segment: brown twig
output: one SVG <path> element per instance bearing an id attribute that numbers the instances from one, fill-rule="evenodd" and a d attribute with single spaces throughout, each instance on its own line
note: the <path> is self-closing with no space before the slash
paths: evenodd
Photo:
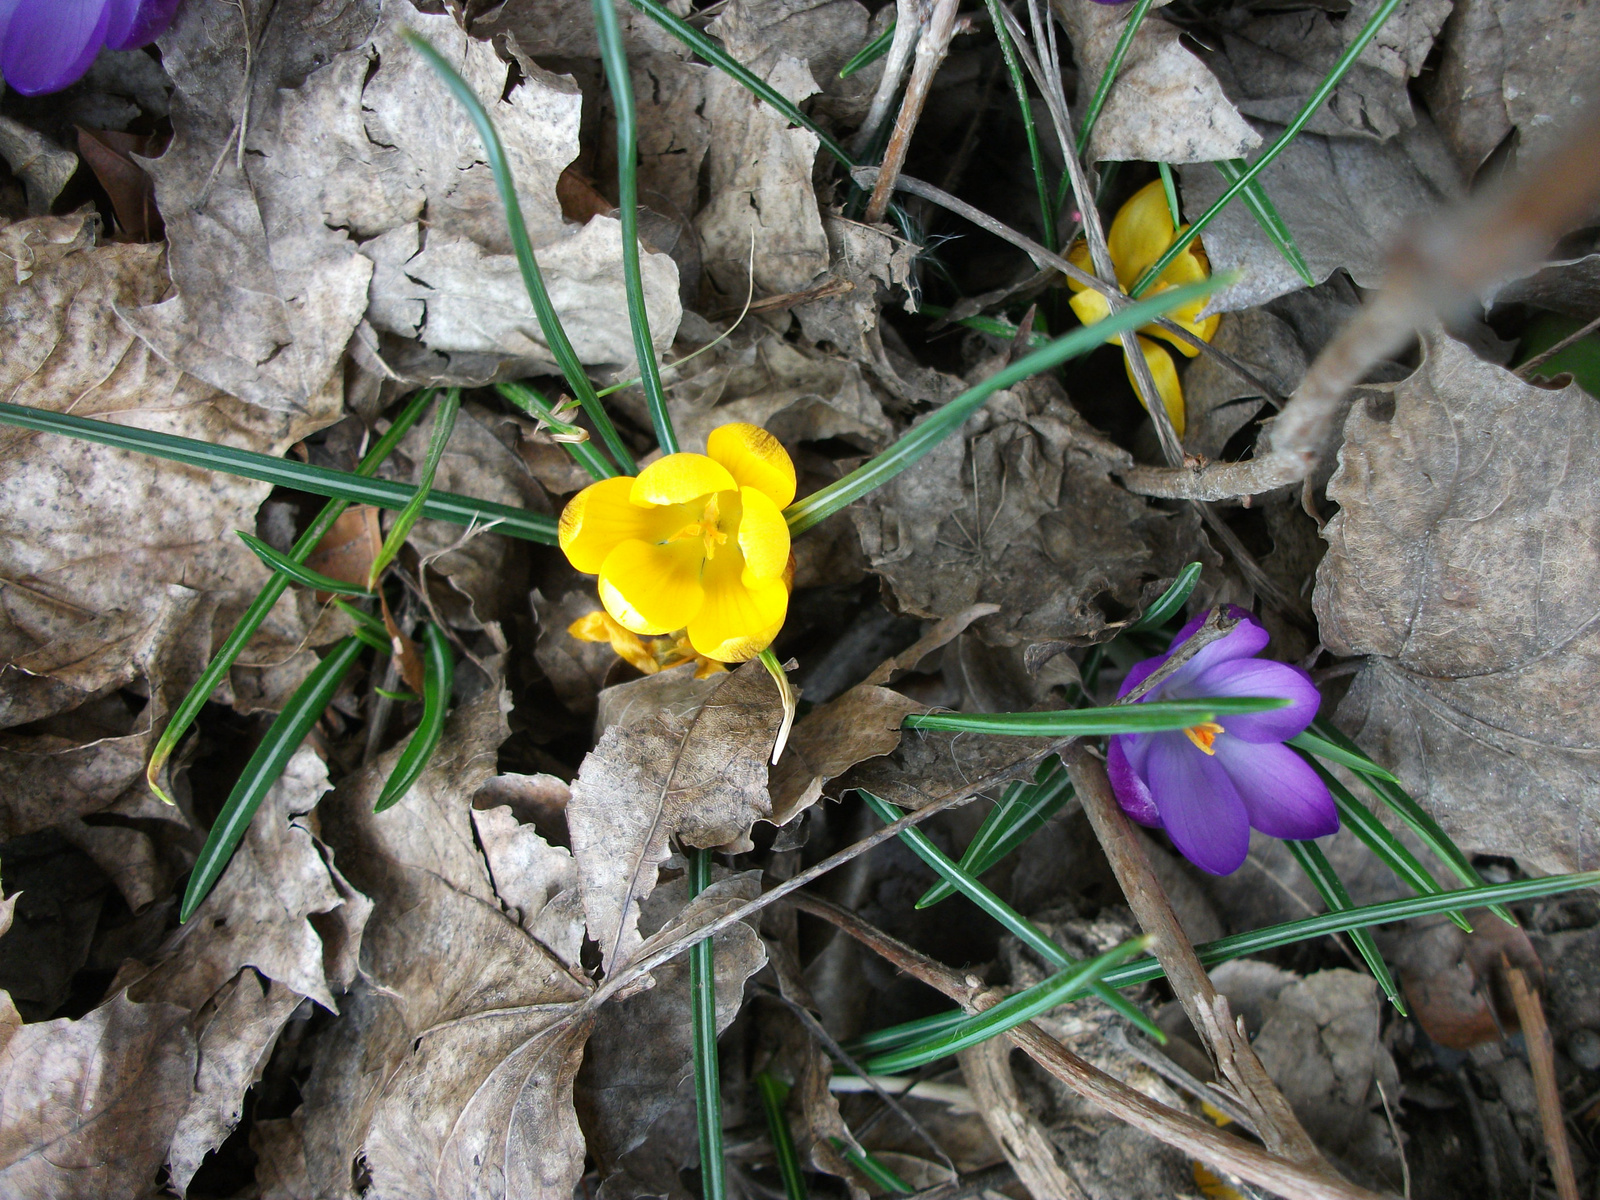
<path id="1" fill-rule="evenodd" d="M 1573 333 L 1562 339 L 1543 352 L 1533 357 L 1516 369 L 1514 373 L 1524 379 L 1528 379 L 1542 366 L 1553 357 L 1585 337 L 1600 329 L 1600 318 L 1599 316 Z"/>
<path id="2" fill-rule="evenodd" d="M 961 1051 L 958 1057 L 964 1077 L 978 1107 L 979 1114 L 1019 1180 L 1035 1200 L 1083 1200 L 1085 1193 L 1058 1162 L 1050 1139 L 1024 1103 L 1010 1066 L 1011 1045 L 998 1037 Z"/>
<path id="3" fill-rule="evenodd" d="M 934 76 L 947 55 L 955 31 L 959 0 L 934 0 L 933 10 L 918 38 L 911 75 L 882 163 L 882 169 L 862 218 L 869 225 L 882 221 L 894 188 L 894 182 L 904 163 L 910 139 L 924 109 Z"/>
<path id="4" fill-rule="evenodd" d="M 1182 1112 L 1167 1107 L 1086 1062 L 1030 1021 L 1014 1027 L 1005 1035 L 1075 1093 L 1128 1124 L 1189 1155 L 1292 1200 L 1381 1200 L 1378 1194 L 1294 1162 L 1287 1161 Z M 947 996 L 971 1012 L 981 1012 L 1002 1000 L 1002 994 L 925 956 L 844 909 L 807 893 L 794 896 L 796 906 L 835 925 L 901 970 Z"/>
<path id="5" fill-rule="evenodd" d="M 1580 1200 L 1557 1084 L 1551 1036 L 1540 999 L 1522 970 L 1513 966 L 1502 954 L 1503 969 L 1511 991 L 1528 1054 L 1538 1110 L 1547 1148 L 1552 1173 L 1560 1200 Z"/>
<path id="6" fill-rule="evenodd" d="M 1113 312 L 1137 303 L 1118 287 L 1083 269 L 979 209 L 931 183 L 902 174 L 896 180 L 895 189 L 924 199 L 947 210 L 1024 251 L 1038 266 L 1054 270 L 1104 295 Z M 1213 360 L 1259 390 L 1269 403 L 1281 408 L 1284 399 L 1272 385 L 1258 376 L 1236 358 L 1165 317 L 1158 317 L 1152 323 Z M 866 166 L 851 170 L 851 177 L 861 187 L 872 187 L 880 175 L 878 167 Z"/>
<path id="7" fill-rule="evenodd" d="M 1583 219 L 1600 190 L 1600 105 L 1592 106 L 1545 157 L 1505 185 L 1413 229 L 1393 255 L 1386 285 L 1317 357 L 1287 405 L 1265 433 L 1253 460 L 1192 468 L 1135 468 L 1121 473 L 1126 486 L 1137 493 L 1171 499 L 1220 500 L 1262 493 L 1309 477 L 1329 439 L 1345 396 L 1373 366 L 1400 348 L 1437 314 L 1457 312 L 1486 288 L 1535 264 L 1559 235 Z"/>
<path id="8" fill-rule="evenodd" d="M 885 57 L 883 71 L 871 102 L 868 113 L 853 141 L 853 149 L 860 154 L 869 149 L 889 111 L 929 15 L 929 0 L 896 0 L 896 24 L 890 47 Z"/>
<path id="9" fill-rule="evenodd" d="M 1226 999 L 1217 992 L 1182 928 L 1137 836 L 1113 794 L 1103 764 L 1079 747 L 1062 754 L 1063 761 L 1127 900 L 1142 928 L 1155 939 L 1152 949 L 1176 995 L 1216 1061 L 1219 1077 L 1229 1083 L 1269 1150 L 1325 1178 L 1333 1177 L 1332 1171 L 1260 1061 L 1241 1028 L 1231 1017 Z"/>

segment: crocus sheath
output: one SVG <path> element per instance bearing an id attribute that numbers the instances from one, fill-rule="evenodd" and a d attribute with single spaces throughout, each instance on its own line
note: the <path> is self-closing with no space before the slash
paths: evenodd
<path id="1" fill-rule="evenodd" d="M 1118 801 L 1131 818 L 1149 826 L 1164 828 L 1181 854 L 1209 873 L 1228 874 L 1240 867 L 1248 853 L 1251 827 L 1274 837 L 1304 841 L 1337 831 L 1338 814 L 1325 785 L 1310 766 L 1283 742 L 1303 731 L 1316 715 L 1321 698 L 1307 673 L 1296 666 L 1255 657 L 1266 647 L 1270 635 L 1251 614 L 1231 605 L 1227 614 L 1239 622 L 1229 633 L 1204 648 L 1138 702 L 1222 696 L 1280 696 L 1292 701 L 1287 708 L 1240 715 L 1178 731 L 1111 736 L 1106 765 Z M 1133 666 L 1118 694 L 1125 695 L 1156 671 L 1201 627 L 1208 613 L 1202 611 L 1179 632 L 1166 653 Z"/>

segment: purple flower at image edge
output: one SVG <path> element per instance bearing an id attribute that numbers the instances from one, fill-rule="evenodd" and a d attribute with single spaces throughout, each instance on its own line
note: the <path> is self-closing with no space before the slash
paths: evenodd
<path id="1" fill-rule="evenodd" d="M 126 50 L 147 45 L 167 29 L 174 16 L 180 0 L 0 0 L 0 73 L 9 87 L 24 95 L 38 95 L 63 90 L 83 76 L 101 49 Z"/>
<path id="2" fill-rule="evenodd" d="M 1155 733 L 1113 735 L 1109 740 L 1106 768 L 1123 811 L 1142 824 L 1165 829 L 1179 851 L 1201 869 L 1220 875 L 1234 872 L 1247 857 L 1251 827 L 1276 838 L 1305 840 L 1333 834 L 1339 827 L 1337 811 L 1325 784 L 1299 753 L 1282 743 L 1303 731 L 1317 715 L 1321 697 L 1308 674 L 1297 666 L 1256 658 L 1270 640 L 1267 630 L 1248 612 L 1230 605 L 1226 614 L 1239 622 L 1230 632 L 1207 646 L 1139 701 L 1165 701 L 1224 696 L 1271 696 L 1289 699 L 1289 707 L 1263 712 L 1232 715 L 1187 729 Z M 1166 653 L 1133 666 L 1119 691 L 1119 699 L 1151 675 L 1202 626 L 1208 613 L 1203 611 L 1178 632 Z"/>

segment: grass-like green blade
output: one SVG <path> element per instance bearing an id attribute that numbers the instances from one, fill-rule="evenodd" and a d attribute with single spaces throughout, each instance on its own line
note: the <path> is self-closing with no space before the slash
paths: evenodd
<path id="1" fill-rule="evenodd" d="M 350 637 L 341 640 L 298 687 L 253 754 L 211 828 L 191 874 L 180 909 L 180 921 L 186 921 L 200 905 L 223 872 L 261 802 L 281 776 L 289 760 L 325 709 L 364 646 L 358 638 Z"/>
<path id="2" fill-rule="evenodd" d="M 423 701 L 424 711 L 418 724 L 385 784 L 374 807 L 374 812 L 381 812 L 391 807 L 404 797 L 424 769 L 439 745 L 442 735 L 453 689 L 454 661 L 447 637 L 436 624 L 429 622 L 425 627 L 422 642 L 424 677 Z"/>
<path id="3" fill-rule="evenodd" d="M 919 828 L 909 827 L 898 835 L 918 857 L 998 924 L 1056 968 L 1069 969 L 1077 965 L 1077 961 L 1060 949 L 1032 923 L 944 855 Z M 1101 1000 L 1158 1042 L 1165 1044 L 1167 1036 L 1150 1018 L 1124 997 L 1105 985 L 1095 984 L 1092 988 Z M 881 820 L 890 824 L 901 816 L 900 812 L 879 797 L 859 788 L 857 792 Z"/>
<path id="4" fill-rule="evenodd" d="M 1194 947 L 1206 968 L 1320 936 L 1446 912 L 1499 906 L 1600 886 L 1600 870 L 1490 885 L 1331 912 L 1227 937 Z M 873 1073 L 888 1073 L 889 1068 L 880 1067 L 881 1058 L 868 1058 L 874 1052 L 926 1039 L 936 1032 L 953 1030 L 968 1018 L 961 1010 L 955 1010 L 875 1032 L 844 1047 L 854 1057 L 867 1060 L 862 1068 Z M 1102 978 L 1105 984 L 1119 988 L 1139 985 L 1160 978 L 1164 973 L 1159 962 L 1149 957 L 1108 970 Z M 1059 974 L 1009 998 L 1014 1000 L 1055 986 Z M 1083 984 L 1061 993 L 1054 1003 L 1075 999 L 1087 990 Z"/>
<path id="5" fill-rule="evenodd" d="M 1445 891 L 1403 843 L 1360 801 L 1335 777 L 1306 755 L 1308 761 L 1328 788 L 1344 826 L 1352 831 L 1399 878 L 1420 894 L 1441 894 Z M 1460 913 L 1450 913 L 1450 919 L 1466 932 L 1471 932 L 1471 926 Z"/>
<path id="6" fill-rule="evenodd" d="M 1155 603 L 1123 632 L 1139 632 L 1159 629 L 1180 612 L 1199 581 L 1202 571 L 1202 564 L 1192 561 L 1182 569 L 1169 587 Z"/>
<path id="7" fill-rule="evenodd" d="M 1109 971 L 1146 947 L 1151 939 L 1140 935 L 1099 956 L 1076 964 L 1034 987 L 1015 994 L 980 1014 L 964 1017 L 962 1021 L 938 1035 L 863 1062 L 863 1069 L 873 1074 L 889 1074 L 910 1070 L 953 1054 L 1000 1034 L 1053 1008 L 1088 989 Z"/>
<path id="8" fill-rule="evenodd" d="M 1471 888 L 1484 886 L 1485 882 L 1465 854 L 1420 805 L 1401 785 L 1366 773 L 1359 773 L 1362 782 L 1380 800 L 1388 806 L 1421 838 L 1423 842 L 1460 880 Z M 1315 735 L 1350 753 L 1365 757 L 1359 747 L 1330 721 L 1319 717 L 1312 722 L 1311 729 Z M 1502 906 L 1491 905 L 1491 911 L 1510 924 L 1517 924 L 1513 915 Z"/>
<path id="9" fill-rule="evenodd" d="M 1200 215 L 1146 271 L 1130 291 L 1133 296 L 1141 296 L 1151 285 L 1232 199 L 1242 193 L 1249 184 L 1288 147 L 1336 88 L 1378 31 L 1400 4 L 1401 0 L 1382 0 L 1379 5 L 1296 115 L 1272 144 L 1228 186 L 1215 202 Z"/>
<path id="10" fill-rule="evenodd" d="M 369 570 L 368 589 L 374 589 L 382 574 L 398 554 L 416 523 L 432 491 L 438 466 L 453 430 L 460 406 L 460 388 L 448 388 L 435 410 L 434 423 L 415 493 L 400 511 Z"/>
<path id="11" fill-rule="evenodd" d="M 1316 281 L 1289 228 L 1269 198 L 1261 181 L 1254 178 L 1246 182 L 1240 195 L 1264 231 L 1284 258 L 1308 286 L 1315 286 Z M 1232 184 L 1242 177 L 1248 167 L 1243 159 L 1217 161 L 1215 165 L 1227 183 Z M 1180 225 L 1181 221 L 1175 217 L 1174 226 Z"/>
<path id="12" fill-rule="evenodd" d="M 884 31 L 870 41 L 841 67 L 838 73 L 839 79 L 845 79 L 887 54 L 893 39 L 897 23 L 891 21 Z"/>
<path id="13" fill-rule="evenodd" d="M 1017 326 L 1004 319 L 982 315 L 975 315 L 956 319 L 953 323 L 1010 342 L 1014 341 L 1019 331 Z M 944 306 L 928 303 L 919 305 L 918 314 L 938 318 L 947 316 L 950 310 Z M 1036 329 L 1030 336 L 1027 343 L 1030 349 L 1036 349 L 1049 344 L 1050 340 L 1048 334 Z"/>
<path id="14" fill-rule="evenodd" d="M 1076 149 L 1081 158 L 1088 146 L 1091 134 L 1138 29 L 1150 7 L 1153 0 L 1137 0 L 1130 10 L 1127 20 L 1082 118 Z"/>
<path id="15" fill-rule="evenodd" d="M 549 428 L 575 461 L 588 472 L 593 479 L 598 480 L 615 476 L 618 472 L 593 442 L 589 441 L 581 428 L 561 420 L 537 392 L 521 383 L 505 382 L 496 385 L 497 390 L 510 403 L 528 413 Z"/>
<path id="16" fill-rule="evenodd" d="M 1346 911 L 1355 907 L 1347 890 L 1324 854 L 1314 841 L 1300 841 L 1288 840 L 1285 845 L 1331 911 Z M 1369 932 L 1363 929 L 1350 931 L 1349 936 L 1386 996 L 1402 1016 L 1408 1015 L 1404 1002 L 1392 976 Z"/>
<path id="17" fill-rule="evenodd" d="M 1052 756 L 1038 768 L 1034 783 L 1026 784 L 1019 781 L 1008 785 L 999 804 L 990 813 L 970 843 L 957 865 L 969 876 L 976 878 L 1013 851 L 1048 822 L 1076 793 L 1060 760 Z M 930 907 L 956 893 L 954 885 L 942 879 L 930 888 L 914 906 L 919 909 Z"/>
<path id="18" fill-rule="evenodd" d="M 1205 295 L 1226 282 L 1224 278 L 1215 277 L 1161 293 L 1158 297 L 1118 311 L 1092 326 L 1076 329 L 1031 353 L 945 404 L 920 422 L 894 444 L 861 467 L 785 509 L 792 536 L 803 532 L 893 478 L 935 448 L 945 437 L 955 432 L 992 394 L 1100 346 L 1120 332 L 1142 326 L 1155 317 Z"/>
<path id="19" fill-rule="evenodd" d="M 1019 103 L 1041 214 L 1042 241 L 1046 247 L 1054 252 L 1058 247 L 1055 214 L 1025 79 L 1023 67 L 999 7 L 999 0 L 985 0 L 991 19 L 991 24 L 1003 55 L 1013 91 Z"/>
<path id="20" fill-rule="evenodd" d="M 616 114 L 619 215 L 622 227 L 623 273 L 629 320 L 646 404 L 662 454 L 675 453 L 679 447 L 667 407 L 648 320 L 640 268 L 637 202 L 637 126 L 632 86 L 620 26 L 612 0 L 593 0 L 597 39 Z"/>
<path id="21" fill-rule="evenodd" d="M 288 577 L 275 572 L 242 616 L 173 713 L 156 744 L 147 767 L 147 784 L 160 799 L 172 803 L 157 783 L 160 773 L 175 747 L 206 702 L 214 694 L 245 645 L 253 637 L 290 583 Z M 436 391 L 430 388 L 417 392 L 401 410 L 388 430 L 379 437 L 356 467 L 356 476 L 371 476 L 420 417 Z M 303 564 L 348 505 L 346 500 L 330 500 L 291 548 L 288 558 Z M 194 441 L 195 446 L 204 447 L 208 444 Z"/>
<path id="22" fill-rule="evenodd" d="M 1113 705 L 1057 711 L 1017 713 L 928 713 L 907 715 L 901 728 L 1001 735 L 1063 737 L 1155 732 L 1188 728 L 1223 715 L 1267 711 L 1288 706 L 1289 700 L 1278 697 L 1216 697 L 1185 700 Z"/>
<path id="23" fill-rule="evenodd" d="M 1366 775 L 1398 785 L 1400 781 L 1393 774 L 1358 751 L 1353 752 L 1313 733 L 1309 729 L 1288 740 L 1288 744 L 1325 760 L 1340 764 L 1362 775 Z"/>
<path id="24" fill-rule="evenodd" d="M 512 247 L 543 336 L 573 395 L 577 398 L 612 455 L 627 474 L 636 474 L 637 466 L 602 405 L 571 344 L 550 299 L 531 245 L 508 161 L 494 124 L 473 90 L 427 40 L 413 31 L 405 30 L 404 37 L 428 63 L 467 112 L 480 137 L 503 204 Z"/>
<path id="25" fill-rule="evenodd" d="M 410 485 L 312 465 L 192 439 L 147 430 L 0 402 L 0 424 L 7 424 L 98 443 L 344 501 L 396 510 L 403 509 L 416 492 Z M 552 545 L 557 543 L 556 520 L 542 514 L 447 492 L 434 491 L 424 504 L 422 515 L 460 525 L 495 524 L 497 533 Z"/>
<path id="26" fill-rule="evenodd" d="M 278 551 L 262 540 L 243 530 L 235 530 L 236 534 L 246 545 L 269 569 L 286 577 L 291 581 L 319 591 L 342 595 L 371 596 L 372 592 L 361 585 L 334 579 L 303 565 L 287 555 Z"/>
<path id="27" fill-rule="evenodd" d="M 808 1194 L 795 1145 L 784 1108 L 790 1088 L 764 1071 L 757 1074 L 756 1081 L 766 1117 L 769 1132 L 787 1200 L 807 1200 Z"/>
<path id="28" fill-rule="evenodd" d="M 704 60 L 740 84 L 785 117 L 790 124 L 803 128 L 818 138 L 822 149 L 848 169 L 860 165 L 843 147 L 784 95 L 740 63 L 719 43 L 684 21 L 658 0 L 629 0 L 633 7 L 644 13 Z"/>
<path id="29" fill-rule="evenodd" d="M 1163 190 L 1173 227 L 1176 228 L 1182 224 L 1181 214 L 1174 175 L 1169 164 L 1163 162 L 1157 164 L 1159 177 L 1163 186 Z"/>
<path id="30" fill-rule="evenodd" d="M 869 1152 L 856 1149 L 840 1138 L 834 1136 L 829 1139 L 834 1148 L 854 1167 L 877 1186 L 895 1194 L 912 1195 L 916 1190 L 887 1166 Z"/>
<path id="31" fill-rule="evenodd" d="M 725 1167 L 717 1037 L 713 938 L 704 938 L 689 949 L 694 1088 L 701 1167 L 703 1200 L 726 1200 L 727 1190 Z M 688 852 L 690 896 L 697 896 L 711 884 L 711 850 L 690 848 Z"/>
<path id="32" fill-rule="evenodd" d="M 387 628 L 379 618 L 355 607 L 345 601 L 336 598 L 333 604 L 356 624 L 356 635 L 387 654 L 392 652 L 392 644 Z"/>

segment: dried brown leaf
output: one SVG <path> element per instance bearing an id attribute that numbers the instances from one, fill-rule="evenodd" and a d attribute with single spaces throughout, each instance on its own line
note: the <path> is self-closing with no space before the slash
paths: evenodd
<path id="1" fill-rule="evenodd" d="M 362 941 L 361 978 L 344 1002 L 344 1015 L 318 1038 L 302 1111 L 306 1170 L 319 1195 L 348 1196 L 358 1161 L 382 1195 L 413 1197 L 525 1197 L 569 1199 L 583 1167 L 583 1144 L 571 1106 L 571 1087 L 588 1024 L 581 1007 L 589 987 L 503 911 L 490 868 L 476 841 L 470 800 L 493 775 L 496 750 L 507 735 L 505 692 L 493 687 L 452 713 L 438 752 L 403 801 L 380 815 L 370 811 L 399 750 L 383 755 L 323 805 L 325 829 L 354 882 L 378 901 Z"/>
<path id="2" fill-rule="evenodd" d="M 733 843 L 746 845 L 754 822 L 771 817 L 772 805 L 767 788 L 767 762 L 782 716 L 777 690 L 762 664 L 752 660 L 690 699 L 683 711 L 656 703 L 637 703 L 606 730 L 574 780 L 567 818 L 591 935 L 599 945 L 608 974 L 633 957 L 641 944 L 638 907 L 652 891 L 674 835 L 688 846 L 707 848 Z M 638 681 L 657 690 L 690 675 L 686 666 Z"/>
<path id="3" fill-rule="evenodd" d="M 1171 577 L 1193 554 L 1197 536 L 1196 518 L 1159 513 L 1111 479 L 1112 464 L 1085 450 L 1076 430 L 1082 420 L 1045 385 L 1001 391 L 964 427 L 965 439 L 948 438 L 918 463 L 850 510 L 871 568 L 886 578 L 905 613 L 930 618 L 946 618 L 981 602 L 1001 606 L 977 631 L 986 643 L 1005 646 L 1045 640 L 1093 641 L 1110 623 L 1101 601 L 1132 609 L 1149 580 Z"/>
<path id="4" fill-rule="evenodd" d="M 1439 333 L 1425 336 L 1425 363 L 1411 378 L 1352 410 L 1330 495 L 1342 508 L 1324 530 L 1331 547 L 1319 570 L 1315 602 L 1325 643 L 1337 653 L 1371 656 L 1338 710 L 1338 721 L 1370 753 L 1390 767 L 1465 850 L 1513 855 L 1541 872 L 1581 870 L 1598 862 L 1600 791 L 1596 785 L 1600 724 L 1589 695 L 1600 658 L 1592 582 L 1600 568 L 1596 481 L 1600 476 L 1600 409 L 1575 385 L 1555 392 L 1529 385 Z"/>
<path id="5" fill-rule="evenodd" d="M 1139 160 L 1178 163 L 1206 162 L 1241 157 L 1260 145 L 1260 137 L 1238 113 L 1206 66 L 1181 44 L 1179 30 L 1159 15 L 1147 15 L 1133 40 L 1091 134 L 1089 154 L 1093 160 Z M 1080 101 L 1084 103 L 1098 85 L 1123 30 L 1127 14 L 1123 9 L 1086 0 L 1054 0 L 1053 6 L 1067 28 L 1083 73 L 1079 86 Z"/>

